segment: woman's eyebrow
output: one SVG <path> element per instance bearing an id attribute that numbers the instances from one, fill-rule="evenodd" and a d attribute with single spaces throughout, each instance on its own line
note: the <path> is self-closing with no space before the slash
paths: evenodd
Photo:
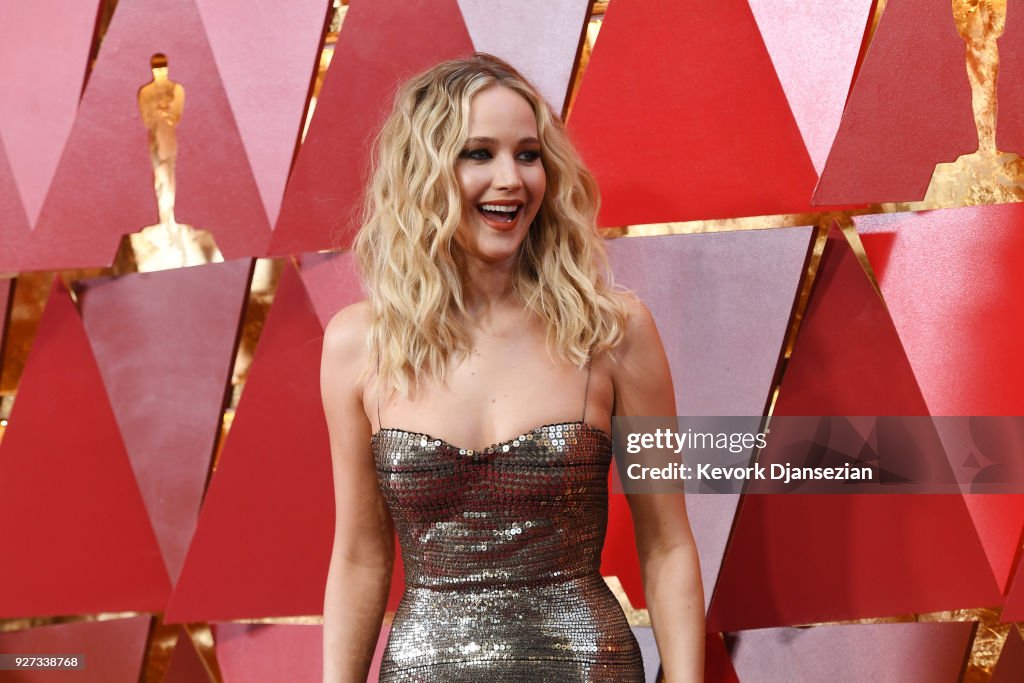
<path id="1" fill-rule="evenodd" d="M 495 145 L 493 144 L 498 144 L 498 140 L 491 137 L 471 137 L 466 140 L 467 143 L 486 144 Z M 539 140 L 534 137 L 526 137 L 519 140 L 519 144 L 539 144 Z"/>

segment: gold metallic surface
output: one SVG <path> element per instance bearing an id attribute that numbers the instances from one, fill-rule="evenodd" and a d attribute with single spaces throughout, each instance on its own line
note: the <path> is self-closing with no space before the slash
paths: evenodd
<path id="1" fill-rule="evenodd" d="M 332 15 L 320 54 L 316 73 L 300 136 L 300 141 L 304 141 L 315 110 L 326 72 L 330 65 L 334 54 L 334 50 L 342 26 L 347 13 L 347 1 L 334 0 Z"/>
<path id="2" fill-rule="evenodd" d="M 20 274 L 14 283 L 10 318 L 6 331 L 6 339 L 0 384 L 0 394 L 7 395 L 14 394 L 18 386 L 52 284 L 54 272 L 40 271 Z"/>
<path id="3" fill-rule="evenodd" d="M 174 215 L 176 193 L 177 127 L 184 113 L 185 91 L 183 86 L 169 78 L 169 64 L 166 56 L 158 53 L 151 58 L 152 80 L 140 88 L 137 97 L 140 116 L 148 131 L 149 148 L 154 177 L 154 188 L 158 207 L 159 223 L 129 235 L 122 245 L 118 258 L 121 262 L 133 262 L 140 273 L 224 261 L 211 233 L 178 223 Z M 125 255 L 126 247 L 131 251 L 131 257 Z"/>
<path id="4" fill-rule="evenodd" d="M 0 619 L 0 633 L 20 631 L 46 626 L 71 623 L 106 621 L 138 617 L 144 613 L 134 612 L 124 612 L 122 613 L 102 613 L 78 615 L 21 618 L 17 619 Z"/>
<path id="5" fill-rule="evenodd" d="M 232 385 L 237 387 L 245 382 L 269 310 L 275 296 L 279 279 L 285 263 L 285 259 L 257 259 L 255 265 L 242 325 L 242 329 L 232 373 Z M 234 410 L 241 393 L 233 394 L 230 408 Z"/>
<path id="6" fill-rule="evenodd" d="M 179 645 L 178 625 L 165 625 L 160 617 L 156 616 L 153 620 L 148 637 L 143 661 L 141 683 L 161 683 L 167 675 L 175 648 Z"/>
<path id="7" fill-rule="evenodd" d="M 217 660 L 214 639 L 212 629 L 208 623 L 192 623 L 183 625 L 191 640 L 212 683 L 223 683 L 223 676 L 219 668 L 219 664 Z"/>
<path id="8" fill-rule="evenodd" d="M 935 208 L 1024 201 L 1024 162 L 1016 153 L 999 151 L 996 146 L 997 90 L 999 67 L 998 39 L 1004 31 L 1007 9 L 1006 0 L 952 0 L 952 13 L 958 32 L 966 43 L 965 56 L 967 76 L 971 85 L 973 114 L 978 138 L 978 151 L 959 157 L 955 162 L 938 164 L 934 170 L 924 202 L 928 207 Z"/>
<path id="9" fill-rule="evenodd" d="M 562 111 L 564 121 L 568 119 L 577 96 L 582 77 L 587 67 L 603 21 L 608 2 L 595 1 L 591 7 L 576 62 L 576 66 L 568 96 Z"/>

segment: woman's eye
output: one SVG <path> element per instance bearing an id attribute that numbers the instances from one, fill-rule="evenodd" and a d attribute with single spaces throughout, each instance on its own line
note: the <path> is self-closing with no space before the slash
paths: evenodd
<path id="1" fill-rule="evenodd" d="M 478 160 L 485 160 L 490 158 L 490 154 L 488 150 L 484 149 L 472 149 L 468 150 L 464 150 L 460 156 L 464 158 Z"/>
<path id="2" fill-rule="evenodd" d="M 541 158 L 541 153 L 537 150 L 526 150 L 528 151 L 521 152 L 519 156 L 521 160 L 527 161 L 531 162 L 536 161 Z"/>

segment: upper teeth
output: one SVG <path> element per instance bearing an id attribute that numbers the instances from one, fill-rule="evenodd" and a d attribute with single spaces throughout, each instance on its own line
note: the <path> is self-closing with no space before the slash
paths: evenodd
<path id="1" fill-rule="evenodd" d="M 506 212 L 510 213 L 514 212 L 518 210 L 518 206 L 510 205 L 505 205 L 483 204 L 482 207 L 483 210 L 491 211 Z"/>

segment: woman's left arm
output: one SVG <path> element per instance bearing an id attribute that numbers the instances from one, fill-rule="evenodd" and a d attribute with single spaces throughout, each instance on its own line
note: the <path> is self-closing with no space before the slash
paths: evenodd
<path id="1" fill-rule="evenodd" d="M 703 681 L 704 636 L 705 630 L 703 594 L 697 550 L 687 516 L 684 497 L 680 494 L 633 494 L 628 496 L 633 520 L 646 600 L 665 677 L 667 683 L 690 683 Z M 641 302 L 630 299 L 628 324 L 624 341 L 616 350 L 611 372 L 615 395 L 614 414 L 629 416 L 674 416 L 676 411 L 672 382 L 667 358 L 652 316 Z"/>

